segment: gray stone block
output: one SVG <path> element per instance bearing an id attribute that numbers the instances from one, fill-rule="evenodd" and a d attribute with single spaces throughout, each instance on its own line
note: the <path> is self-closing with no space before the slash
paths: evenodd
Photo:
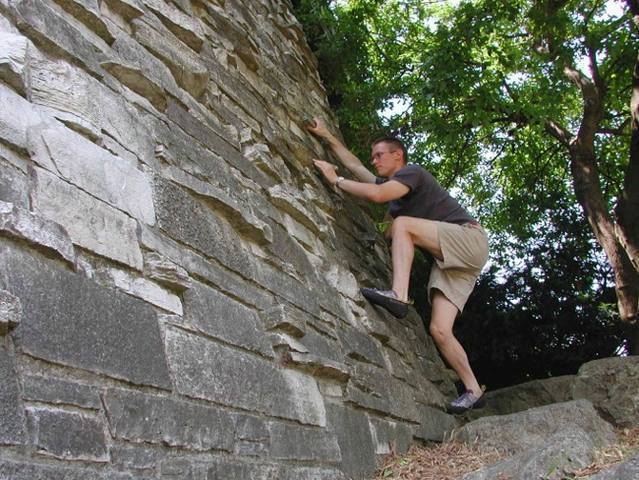
<path id="1" fill-rule="evenodd" d="M 214 258 L 227 267 L 241 274 L 247 278 L 255 278 L 255 269 L 251 260 L 252 255 L 239 239 L 237 233 L 232 228 L 229 223 L 217 216 L 204 202 L 198 201 L 184 189 L 166 181 L 158 178 L 155 183 L 155 196 L 157 220 L 158 226 L 171 237 L 192 247 L 206 255 Z"/>
<path id="2" fill-rule="evenodd" d="M 339 469 L 355 480 L 371 479 L 376 468 L 375 447 L 371 434 L 368 417 L 360 411 L 354 410 L 338 404 L 327 404 L 327 415 L 329 428 L 337 437 L 342 459 Z"/>
<path id="3" fill-rule="evenodd" d="M 42 123 L 43 119 L 30 103 L 5 85 L 0 82 L 0 103 L 3 107 L 0 111 L 0 138 L 3 142 L 12 146 L 16 149 L 26 151 L 29 143 L 27 135 L 28 129 Z"/>
<path id="4" fill-rule="evenodd" d="M 25 74 L 29 42 L 26 37 L 6 32 L 0 32 L 0 79 L 16 90 L 19 94 L 24 95 L 26 90 L 25 85 Z"/>
<path id="5" fill-rule="evenodd" d="M 270 440 L 270 434 L 267 423 L 264 419 L 242 414 L 236 414 L 233 416 L 235 425 L 235 441 L 234 454 L 245 456 L 257 456 L 262 457 L 266 456 L 269 450 Z"/>
<path id="6" fill-rule="evenodd" d="M 193 283 L 192 287 L 183 295 L 185 310 L 184 324 L 193 327 L 197 330 L 237 346 L 254 351 L 268 357 L 274 358 L 274 352 L 259 321 L 257 313 L 233 299 L 215 290 L 200 283 Z"/>
<path id="7" fill-rule="evenodd" d="M 105 57 L 101 47 L 103 43 L 90 41 L 91 37 L 83 34 L 69 19 L 59 13 L 42 0 L 20 0 L 12 3 L 13 7 L 18 15 L 18 24 L 27 34 L 32 41 L 44 49 L 69 58 L 73 58 L 91 71 L 99 74 L 103 72 L 99 66 L 100 59 Z"/>
<path id="8" fill-rule="evenodd" d="M 373 444 L 375 445 L 375 452 L 377 455 L 402 454 L 408 451 L 413 439 L 413 426 L 405 423 L 389 421 L 374 417 L 370 417 L 369 422 Z"/>
<path id="9" fill-rule="evenodd" d="M 81 384 L 73 381 L 56 378 L 37 375 L 28 375 L 22 380 L 23 390 L 23 399 L 46 403 L 63 405 L 73 405 L 84 408 L 99 410 L 102 406 L 98 388 L 93 386 Z"/>
<path id="10" fill-rule="evenodd" d="M 356 360 L 369 363 L 383 367 L 385 366 L 385 362 L 381 352 L 381 346 L 370 336 L 352 327 L 343 325 L 336 331 L 346 355 Z"/>
<path id="11" fill-rule="evenodd" d="M 14 356 L 8 349 L 5 342 L 1 340 L 0 345 L 0 445 L 15 445 L 24 443 L 26 439 L 25 418 L 23 406 L 20 398 L 20 394 Z"/>
<path id="12" fill-rule="evenodd" d="M 56 172 L 65 180 L 116 208 L 147 224 L 152 225 L 156 222 L 150 181 L 144 173 L 123 159 L 98 146 L 81 135 L 63 126 L 52 125 L 40 130 L 41 138 L 51 162 L 56 166 Z"/>
<path id="13" fill-rule="evenodd" d="M 0 336 L 3 336 L 7 334 L 17 327 L 21 321 L 22 317 L 22 307 L 19 299 L 6 290 L 0 289 Z"/>
<path id="14" fill-rule="evenodd" d="M 324 426 L 326 421 L 324 403 L 315 380 L 301 373 L 281 368 L 266 360 L 216 343 L 173 327 L 168 327 L 165 333 L 167 345 L 166 349 L 170 367 L 173 374 L 178 392 L 188 396 L 210 400 L 215 402 L 297 421 L 304 424 Z"/>
<path id="15" fill-rule="evenodd" d="M 72 242 L 64 228 L 58 224 L 22 208 L 0 201 L 0 232 L 5 235 L 24 239 L 33 244 L 42 247 L 60 257 L 73 266 L 75 263 L 75 254 Z"/>
<path id="16" fill-rule="evenodd" d="M 32 462 L 20 461 L 0 458 L 0 479 L 5 480 L 101 480 L 155 480 L 156 476 L 146 476 L 101 469 L 100 470 L 83 467 L 74 467 L 58 465 L 41 464 Z"/>
<path id="17" fill-rule="evenodd" d="M 109 449 L 113 466 L 120 469 L 136 471 L 148 471 L 151 476 L 158 468 L 162 459 L 167 455 L 163 451 L 154 449 L 146 445 L 116 444 L 112 444 Z"/>
<path id="18" fill-rule="evenodd" d="M 418 408 L 419 414 L 419 425 L 413 427 L 413 436 L 424 441 L 430 441 L 441 442 L 447 438 L 450 438 L 451 433 L 459 424 L 455 417 L 446 413 L 441 410 L 426 406 L 422 406 Z"/>
<path id="19" fill-rule="evenodd" d="M 335 433 L 326 429 L 301 427 L 293 425 L 271 422 L 269 426 L 270 439 L 269 458 L 280 460 L 290 460 L 329 463 L 337 463 L 341 461 L 341 454 Z"/>
<path id="20" fill-rule="evenodd" d="M 148 252 L 144 254 L 144 272 L 145 276 L 171 289 L 181 292 L 189 288 L 191 284 L 189 274 L 184 268 L 160 254 L 156 252 Z"/>
<path id="21" fill-rule="evenodd" d="M 196 52 L 200 51 L 204 42 L 205 35 L 202 27 L 200 23 L 196 18 L 185 13 L 172 4 L 168 4 L 160 0 L 142 0 L 145 6 L 152 10 L 157 15 L 158 15 L 169 28 L 173 34 Z"/>
<path id="22" fill-rule="evenodd" d="M 20 208 L 28 208 L 29 204 L 28 191 L 28 178 L 24 173 L 13 166 L 1 160 L 0 161 L 0 201 L 11 203 Z M 3 157 L 1 146 L 0 148 L 0 160 Z"/>
<path id="23" fill-rule="evenodd" d="M 128 390 L 110 389 L 104 394 L 103 398 L 111 431 L 115 438 L 139 443 L 144 442 L 184 448 L 200 451 L 211 450 L 221 450 L 232 451 L 234 438 L 233 431 L 233 420 L 227 412 L 221 410 L 163 397 L 148 395 Z"/>
<path id="24" fill-rule="evenodd" d="M 78 413 L 55 409 L 41 408 L 29 408 L 27 411 L 35 439 L 35 445 L 39 453 L 67 460 L 81 460 L 93 462 L 108 462 L 109 458 L 104 433 L 104 427 L 96 418 Z"/>
<path id="25" fill-rule="evenodd" d="M 347 386 L 345 398 L 348 401 L 366 408 L 382 412 L 395 418 L 418 422 L 419 414 L 415 400 L 415 392 L 411 386 L 393 377 L 386 371 L 367 364 L 358 364 L 352 370 L 352 375 Z"/>
<path id="26" fill-rule="evenodd" d="M 19 298 L 23 306 L 24 317 L 16 332 L 20 348 L 34 357 L 103 374 L 135 383 L 167 388 L 171 385 L 166 364 L 156 315 L 148 304 L 117 291 L 100 287 L 88 279 L 59 268 L 51 261 L 41 258 L 29 251 L 23 251 L 6 242 L 0 242 L 0 286 Z"/>
<path id="27" fill-rule="evenodd" d="M 98 254 L 125 264 L 138 270 L 142 270 L 142 256 L 137 239 L 137 224 L 132 218 L 42 169 L 34 168 L 35 186 L 33 190 L 33 207 L 36 212 L 64 227 L 73 242 Z"/>

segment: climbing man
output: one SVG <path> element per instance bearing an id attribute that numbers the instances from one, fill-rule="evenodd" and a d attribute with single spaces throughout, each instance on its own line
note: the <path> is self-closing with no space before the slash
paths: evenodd
<path id="1" fill-rule="evenodd" d="M 336 166 L 328 162 L 314 159 L 314 163 L 328 183 L 351 195 L 378 203 L 389 203 L 387 218 L 392 222 L 386 233 L 391 245 L 393 279 L 390 291 L 363 287 L 360 292 L 371 302 L 384 308 L 396 317 L 402 318 L 408 314 L 408 288 L 415 246 L 430 253 L 434 258 L 427 290 L 432 309 L 431 313 L 430 332 L 442 355 L 458 375 L 465 387 L 465 392 L 449 404 L 449 412 L 456 413 L 483 406 L 483 392 L 471 368 L 465 351 L 453 334 L 454 321 L 463 308 L 488 257 L 488 245 L 486 233 L 477 221 L 422 167 L 407 163 L 407 150 L 397 138 L 386 137 L 374 141 L 371 148 L 371 162 L 376 171 L 377 177 L 329 131 L 322 119 L 316 118 L 306 126 L 310 132 L 327 142 L 333 152 L 357 180 L 346 179 L 338 175 Z"/>

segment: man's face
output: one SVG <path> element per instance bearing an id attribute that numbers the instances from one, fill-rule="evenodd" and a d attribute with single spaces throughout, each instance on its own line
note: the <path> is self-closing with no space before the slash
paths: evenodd
<path id="1" fill-rule="evenodd" d="M 393 145 L 381 141 L 373 146 L 371 154 L 371 161 L 377 172 L 378 176 L 383 177 L 389 177 L 404 166 L 402 151 Z"/>

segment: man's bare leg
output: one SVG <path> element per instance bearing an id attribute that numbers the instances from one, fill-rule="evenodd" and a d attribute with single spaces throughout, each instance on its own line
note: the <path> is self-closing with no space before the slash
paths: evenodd
<path id="1" fill-rule="evenodd" d="M 431 297 L 432 305 L 432 311 L 430 327 L 430 333 L 442 355 L 457 374 L 467 390 L 471 390 L 477 398 L 482 395 L 482 390 L 471 368 L 465 351 L 453 334 L 453 325 L 458 312 L 457 308 L 441 291 L 434 289 Z"/>
<path id="2" fill-rule="evenodd" d="M 393 266 L 393 280 L 392 289 L 396 292 L 398 300 L 407 301 L 410 275 L 414 254 L 415 245 L 422 247 L 437 258 L 442 258 L 437 227 L 435 222 L 428 220 L 411 217 L 398 217 L 393 221 L 391 229 L 392 245 L 391 249 Z"/>

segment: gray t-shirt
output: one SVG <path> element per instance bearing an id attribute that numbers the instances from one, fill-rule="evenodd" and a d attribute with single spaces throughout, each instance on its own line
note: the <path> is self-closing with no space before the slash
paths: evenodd
<path id="1" fill-rule="evenodd" d="M 377 177 L 376 183 L 380 184 L 390 180 L 395 180 L 409 187 L 410 191 L 402 197 L 389 202 L 389 214 L 394 218 L 401 216 L 408 216 L 451 223 L 460 224 L 474 221 L 473 217 L 438 183 L 432 175 L 420 166 L 413 164 L 408 164 L 388 179 Z"/>

